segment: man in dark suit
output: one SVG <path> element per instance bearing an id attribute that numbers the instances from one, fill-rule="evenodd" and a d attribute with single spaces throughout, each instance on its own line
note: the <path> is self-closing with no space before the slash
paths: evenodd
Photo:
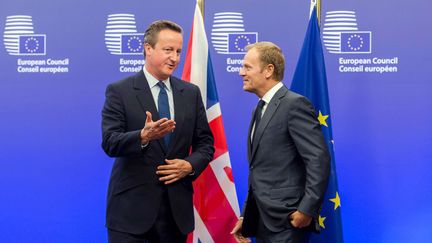
<path id="1" fill-rule="evenodd" d="M 156 21 L 149 26 L 144 35 L 144 56 L 146 60 L 143 70 L 134 75 L 109 85 L 106 90 L 106 100 L 102 111 L 103 149 L 111 157 L 116 157 L 111 174 L 108 192 L 106 224 L 108 231 L 108 240 L 112 243 L 145 242 L 158 242 L 163 243 L 186 242 L 187 234 L 194 229 L 194 220 L 192 196 L 193 192 L 192 181 L 198 177 L 212 159 L 214 151 L 212 134 L 209 127 L 199 88 L 192 84 L 183 81 L 171 75 L 178 65 L 182 48 L 182 28 L 171 21 Z"/>
<path id="2" fill-rule="evenodd" d="M 284 72 L 285 61 L 281 49 L 271 42 L 260 42 L 248 46 L 240 74 L 243 78 L 243 90 L 257 94 L 260 100 L 251 120 L 248 138 L 248 154 L 249 168 L 248 195 L 244 205 L 242 215 L 232 231 L 238 242 L 250 242 L 245 236 L 256 236 L 258 242 L 290 242 L 294 243 L 307 242 L 308 230 L 319 230 L 316 223 L 327 185 L 330 166 L 330 157 L 314 108 L 306 98 L 287 89 L 282 83 Z"/>

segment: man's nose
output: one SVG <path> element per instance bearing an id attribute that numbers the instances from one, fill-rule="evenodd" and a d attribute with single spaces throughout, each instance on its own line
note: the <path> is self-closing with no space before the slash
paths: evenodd
<path id="1" fill-rule="evenodd" d="M 244 76 L 245 74 L 244 69 L 245 68 L 241 67 L 239 73 L 240 76 Z"/>
<path id="2" fill-rule="evenodd" d="M 178 61 L 180 58 L 180 54 L 176 52 L 174 52 L 170 54 L 170 59 L 174 61 Z"/>

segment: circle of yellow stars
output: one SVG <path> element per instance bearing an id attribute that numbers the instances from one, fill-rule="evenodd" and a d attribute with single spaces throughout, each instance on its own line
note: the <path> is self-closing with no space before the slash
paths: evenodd
<path id="1" fill-rule="evenodd" d="M 348 42 L 348 46 L 351 50 L 356 51 L 360 50 L 363 46 L 364 42 L 363 38 L 360 35 L 355 34 L 351 35 L 348 39 L 347 44 Z M 357 39 L 359 42 L 358 46 L 356 47 L 354 47 L 352 41 L 353 39 Z"/>
<path id="2" fill-rule="evenodd" d="M 25 48 L 27 52 L 32 53 L 36 52 L 39 48 L 39 42 L 36 38 L 32 36 L 25 40 Z M 32 48 L 30 47 L 30 43 L 32 42 L 34 43 L 34 47 Z"/>
<path id="3" fill-rule="evenodd" d="M 133 36 L 127 40 L 127 46 L 129 50 L 133 52 L 137 52 L 141 49 L 142 45 L 141 41 L 137 36 Z M 132 43 L 133 41 L 137 41 L 139 43 L 136 48 L 132 47 Z"/>
<path id="4" fill-rule="evenodd" d="M 251 44 L 251 40 L 246 36 L 245 35 L 241 35 L 237 37 L 234 42 L 235 46 L 235 48 L 239 51 L 245 51 L 245 47 L 250 44 Z M 243 47 L 240 47 L 239 44 L 240 40 L 244 40 L 248 43 Z"/>

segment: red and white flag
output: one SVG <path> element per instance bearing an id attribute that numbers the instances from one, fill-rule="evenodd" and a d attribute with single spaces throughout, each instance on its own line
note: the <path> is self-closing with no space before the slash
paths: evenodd
<path id="1" fill-rule="evenodd" d="M 188 237 L 188 242 L 191 243 L 203 242 L 208 243 L 214 242 L 219 243 L 235 243 L 235 239 L 230 233 L 236 222 L 240 213 L 228 150 L 214 76 L 208 47 L 208 43 L 204 26 L 202 14 L 197 3 L 195 10 L 193 25 L 188 45 L 187 54 L 182 79 L 199 86 L 207 112 L 207 118 L 215 139 L 215 150 L 214 159 L 206 169 L 193 184 L 194 188 L 194 197 L 195 229 Z"/>

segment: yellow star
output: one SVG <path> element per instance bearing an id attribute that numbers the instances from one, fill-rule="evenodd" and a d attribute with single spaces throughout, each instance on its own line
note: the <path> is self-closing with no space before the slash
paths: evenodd
<path id="1" fill-rule="evenodd" d="M 330 116 L 328 115 L 323 115 L 320 110 L 319 113 L 318 119 L 320 124 L 325 126 L 328 127 L 327 122 L 326 124 L 326 119 Z"/>
<path id="2" fill-rule="evenodd" d="M 325 222 L 326 217 L 321 217 L 321 216 L 320 214 L 318 219 L 320 227 L 324 228 L 325 230 L 324 220 Z"/>
<path id="3" fill-rule="evenodd" d="M 335 210 L 339 207 L 341 206 L 339 194 L 338 196 L 338 192 L 336 192 L 336 194 L 335 198 L 330 199 L 328 199 L 334 203 L 334 210 Z"/>

